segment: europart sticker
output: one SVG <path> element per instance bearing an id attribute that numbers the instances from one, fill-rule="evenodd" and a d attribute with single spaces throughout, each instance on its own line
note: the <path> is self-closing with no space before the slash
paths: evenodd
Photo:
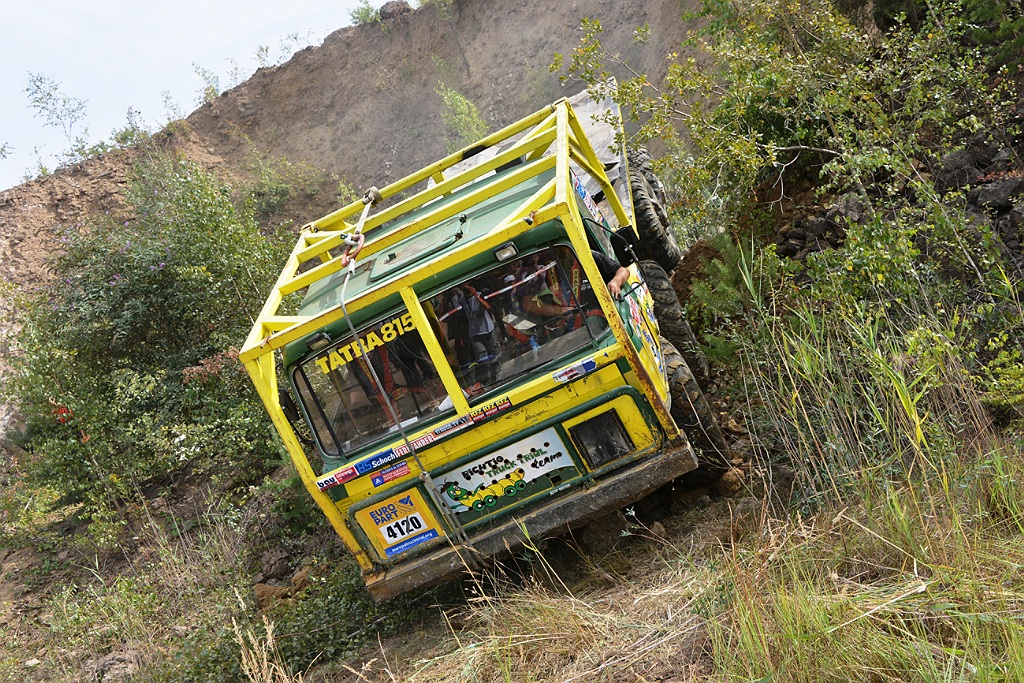
<path id="1" fill-rule="evenodd" d="M 329 489 L 342 484 L 355 478 L 357 474 L 355 467 L 348 467 L 343 469 L 335 471 L 317 479 L 316 483 L 321 491 L 325 491 Z"/>
<path id="2" fill-rule="evenodd" d="M 404 461 L 387 468 L 378 473 L 371 478 L 372 483 L 374 487 L 379 487 L 385 484 L 410 474 L 410 469 L 408 463 Z"/>
<path id="3" fill-rule="evenodd" d="M 512 407 L 512 404 L 509 398 L 505 397 L 486 405 L 470 411 L 470 417 L 474 423 L 482 421 L 491 417 Z"/>
<path id="4" fill-rule="evenodd" d="M 355 518 L 382 556 L 392 557 L 440 536 L 440 528 L 419 491 L 414 489 L 397 494 L 377 503 L 373 507 L 356 511 Z"/>
<path id="5" fill-rule="evenodd" d="M 597 362 L 593 357 L 589 357 L 560 370 L 552 374 L 552 378 L 557 382 L 562 383 L 566 383 L 590 373 L 597 369 Z"/>

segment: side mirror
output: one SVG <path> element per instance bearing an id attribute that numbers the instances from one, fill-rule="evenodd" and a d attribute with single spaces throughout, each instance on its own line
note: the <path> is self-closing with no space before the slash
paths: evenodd
<path id="1" fill-rule="evenodd" d="M 296 405 L 290 394 L 283 388 L 279 388 L 278 393 L 279 403 L 283 412 L 298 440 L 304 445 L 309 446 L 313 445 L 313 440 L 302 435 L 298 428 L 298 424 L 302 422 Z"/>
<path id="2" fill-rule="evenodd" d="M 611 240 L 617 259 L 622 266 L 627 267 L 634 263 L 638 263 L 638 259 L 635 253 L 635 249 L 639 244 L 639 238 L 631 226 L 622 226 L 618 231 L 610 233 Z"/>

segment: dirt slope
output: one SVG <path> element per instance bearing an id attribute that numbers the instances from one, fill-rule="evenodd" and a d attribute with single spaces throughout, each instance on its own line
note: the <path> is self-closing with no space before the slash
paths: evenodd
<path id="1" fill-rule="evenodd" d="M 359 186 L 368 183 L 383 185 L 445 154 L 445 131 L 440 117 L 442 101 L 434 90 L 440 77 L 475 102 L 493 128 L 500 127 L 567 93 L 548 69 L 554 52 L 571 52 L 579 38 L 579 20 L 583 16 L 599 18 L 606 28 L 608 48 L 635 61 L 638 68 L 656 73 L 663 68 L 665 49 L 679 44 L 685 33 L 681 3 L 662 0 L 656 2 L 592 0 L 558 3 L 529 0 L 513 4 L 473 0 L 455 3 L 451 24 L 430 8 L 418 10 L 381 25 L 344 28 L 330 35 L 319 48 L 304 50 L 280 67 L 260 70 L 253 78 L 193 113 L 187 121 L 212 152 L 239 166 L 246 148 L 238 133 L 248 136 L 259 149 L 335 172 Z M 646 47 L 632 47 L 632 29 L 649 23 L 653 37 Z"/>
<path id="2" fill-rule="evenodd" d="M 578 44 L 581 17 L 599 18 L 604 27 L 606 48 L 629 59 L 637 69 L 657 76 L 664 71 L 664 53 L 678 48 L 689 27 L 680 18 L 695 0 L 578 0 L 557 3 L 527 0 L 512 4 L 475 0 L 456 0 L 449 20 L 428 6 L 383 23 L 341 29 L 329 35 L 321 46 L 305 48 L 282 65 L 261 69 L 248 80 L 193 112 L 167 141 L 191 157 L 230 175 L 246 172 L 246 155 L 252 147 L 264 154 L 309 164 L 344 178 L 358 189 L 391 182 L 445 154 L 446 130 L 441 120 L 442 101 L 435 89 L 440 78 L 476 103 L 493 130 L 579 89 L 576 83 L 563 88 L 548 68 L 555 52 L 568 53 Z M 45 272 L 45 260 L 56 225 L 73 225 L 92 212 L 117 210 L 132 154 L 116 152 L 81 163 L 0 193 L 0 277 L 19 287 L 32 287 Z M 633 45 L 633 29 L 647 23 L 651 37 L 645 45 Z M 331 206 L 309 206 L 296 224 L 319 216 Z M 11 293 L 2 289 L 2 310 L 9 312 Z"/>

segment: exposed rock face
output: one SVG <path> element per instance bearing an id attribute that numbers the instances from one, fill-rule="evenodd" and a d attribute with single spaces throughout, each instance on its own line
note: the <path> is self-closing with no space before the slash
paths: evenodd
<path id="1" fill-rule="evenodd" d="M 870 207 L 858 196 L 852 194 L 842 196 L 833 205 L 828 208 L 824 216 L 813 216 L 800 219 L 790 226 L 782 230 L 776 237 L 777 255 L 802 261 L 810 253 L 841 246 L 846 236 L 846 224 L 864 222 L 869 214 Z"/>
<path id="2" fill-rule="evenodd" d="M 980 207 L 992 209 L 999 211 L 1010 211 L 1013 207 L 1013 200 L 1024 193 L 1024 177 L 1010 177 L 1001 178 L 984 185 L 978 187 L 971 191 L 968 198 L 970 203 Z"/>
<path id="3" fill-rule="evenodd" d="M 957 190 L 977 182 L 984 174 L 984 169 L 991 165 L 998 151 L 992 143 L 988 134 L 980 133 L 970 139 L 964 149 L 950 154 L 943 158 L 939 171 L 935 174 L 934 183 L 937 190 L 941 193 Z"/>
<path id="4" fill-rule="evenodd" d="M 379 10 L 382 21 L 388 21 L 402 16 L 412 11 L 412 7 L 408 3 L 403 0 L 391 0 L 383 5 Z"/>

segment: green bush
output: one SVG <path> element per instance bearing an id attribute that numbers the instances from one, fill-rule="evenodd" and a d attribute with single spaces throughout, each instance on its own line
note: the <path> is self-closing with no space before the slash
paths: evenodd
<path id="1" fill-rule="evenodd" d="M 381 22 L 379 9 L 372 6 L 369 0 L 360 0 L 359 4 L 348 13 L 353 25 L 358 26 Z"/>
<path id="2" fill-rule="evenodd" d="M 447 146 L 450 153 L 461 149 L 486 136 L 488 132 L 488 126 L 481 116 L 477 107 L 466 97 L 440 80 L 435 91 L 443 98 L 442 120 L 449 131 L 449 137 Z"/>
<path id="3" fill-rule="evenodd" d="M 903 23 L 882 37 L 864 34 L 826 0 L 756 0 L 740 3 L 706 0 L 697 16 L 705 27 L 689 42 L 709 52 L 711 65 L 671 54 L 666 80 L 655 84 L 643 74 L 609 85 L 608 77 L 623 65 L 621 58 L 602 49 L 600 22 L 583 21 L 584 36 L 567 63 L 559 55 L 552 68 L 567 68 L 566 78 L 579 78 L 591 88 L 614 96 L 637 127 L 639 139 L 662 138 L 672 150 L 665 169 L 676 183 L 684 231 L 695 225 L 710 231 L 743 212 L 757 184 L 782 187 L 783 173 L 801 166 L 828 191 L 858 190 L 882 177 L 891 180 L 889 187 L 897 190 L 918 179 L 921 164 L 948 150 L 956 136 L 976 131 L 1009 111 L 986 84 L 986 64 L 979 51 L 965 44 L 968 27 L 954 3 L 936 3 L 918 32 Z"/>
<path id="4" fill-rule="evenodd" d="M 191 162 L 153 153 L 134 170 L 126 195 L 128 207 L 124 215 L 98 217 L 87 224 L 69 227 L 61 238 L 63 250 L 52 259 L 53 283 L 27 304 L 11 385 L 28 424 L 23 440 L 31 455 L 24 467 L 36 483 L 54 488 L 68 501 L 82 501 L 95 519 L 140 488 L 164 482 L 185 471 L 215 472 L 227 486 L 257 480 L 276 451 L 261 407 L 232 350 L 243 339 L 289 246 L 275 237 L 262 235 L 251 215 L 232 204 L 230 188 Z"/>
<path id="5" fill-rule="evenodd" d="M 250 141 L 247 157 L 248 169 L 252 175 L 252 180 L 243 189 L 252 210 L 260 216 L 265 218 L 283 213 L 288 202 L 297 199 L 311 199 L 317 194 L 323 174 L 304 162 L 294 163 L 283 157 L 271 157 L 260 153 Z"/>

